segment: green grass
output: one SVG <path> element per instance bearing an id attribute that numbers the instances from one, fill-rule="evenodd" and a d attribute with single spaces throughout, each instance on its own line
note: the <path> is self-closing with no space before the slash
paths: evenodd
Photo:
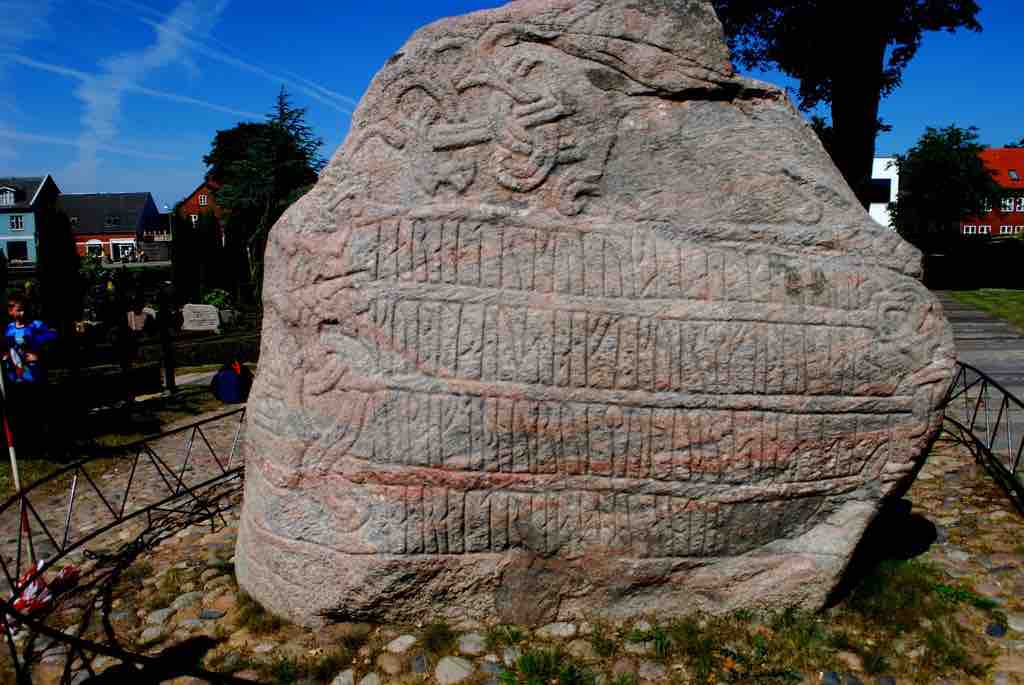
<path id="1" fill-rule="evenodd" d="M 992 314 L 997 317 L 1006 321 L 1024 333 L 1024 290 L 990 289 L 977 289 L 979 290 L 951 291 L 950 295 L 959 302 L 969 305 Z"/>
<path id="2" fill-rule="evenodd" d="M 598 677 L 594 672 L 580 665 L 558 648 L 551 649 L 531 649 L 522 654 L 512 667 L 503 671 L 499 678 L 503 685 L 595 685 Z"/>
<path id="3" fill-rule="evenodd" d="M 271 633 L 280 629 L 286 624 L 283 620 L 269 612 L 247 593 L 239 592 L 237 595 L 238 627 L 248 629 L 250 633 L 257 635 Z"/>
<path id="4" fill-rule="evenodd" d="M 512 625 L 498 625 L 489 628 L 485 634 L 487 648 L 493 651 L 503 647 L 517 644 L 523 641 L 525 637 L 524 631 L 519 627 Z"/>

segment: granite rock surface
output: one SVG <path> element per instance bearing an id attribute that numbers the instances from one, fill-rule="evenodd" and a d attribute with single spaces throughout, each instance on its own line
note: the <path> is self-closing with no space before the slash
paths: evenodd
<path id="1" fill-rule="evenodd" d="M 236 557 L 239 584 L 267 607 L 295 621 L 414 621 L 426 612 L 538 625 L 598 613 L 618 617 L 659 612 L 822 605 L 883 500 L 907 488 L 942 420 L 937 406 L 954 364 L 953 338 L 939 304 L 920 283 L 920 253 L 867 216 L 812 132 L 780 90 L 735 76 L 716 15 L 705 0 L 520 0 L 504 7 L 438 22 L 419 31 L 381 69 L 353 117 L 351 131 L 315 187 L 274 226 L 267 248 L 261 361 L 247 416 L 245 500 Z"/>

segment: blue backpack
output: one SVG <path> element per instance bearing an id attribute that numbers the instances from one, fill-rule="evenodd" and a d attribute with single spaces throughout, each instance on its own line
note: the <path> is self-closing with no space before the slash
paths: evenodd
<path id="1" fill-rule="evenodd" d="M 253 374 L 247 367 L 235 361 L 223 366 L 212 379 L 210 387 L 213 394 L 218 400 L 228 404 L 246 403 L 253 381 Z"/>

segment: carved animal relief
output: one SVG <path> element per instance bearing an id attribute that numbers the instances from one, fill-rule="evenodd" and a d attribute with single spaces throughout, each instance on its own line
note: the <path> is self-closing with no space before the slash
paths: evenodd
<path id="1" fill-rule="evenodd" d="M 333 617 L 407 620 L 428 612 L 534 621 L 598 612 L 612 615 L 765 605 L 820 606 L 883 499 L 908 484 L 940 422 L 936 404 L 952 369 L 952 338 L 937 303 L 917 281 L 920 255 L 893 234 L 869 220 L 811 132 L 778 90 L 733 76 L 716 18 L 704 0 L 520 0 L 504 8 L 437 23 L 420 31 L 382 68 L 353 119 L 352 131 L 315 188 L 274 227 L 267 256 L 263 350 L 247 428 L 247 491 L 237 561 L 241 585 L 273 610 L 309 624 Z"/>

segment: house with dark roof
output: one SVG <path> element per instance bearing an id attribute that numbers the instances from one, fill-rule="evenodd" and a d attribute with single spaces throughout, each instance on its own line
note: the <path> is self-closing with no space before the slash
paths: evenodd
<path id="1" fill-rule="evenodd" d="M 96 256 L 111 261 L 131 261 L 137 259 L 139 247 L 144 235 L 160 230 L 166 220 L 161 215 L 150 192 L 136 193 L 65 194 L 60 196 L 58 206 L 68 216 L 79 254 Z"/>
<path id="2" fill-rule="evenodd" d="M 1024 148 L 988 148 L 979 153 L 980 158 L 991 172 L 996 183 L 1004 189 L 1005 195 L 997 206 L 987 207 L 983 215 L 966 217 L 960 221 L 960 233 L 965 236 L 978 235 L 1010 235 L 1024 233 Z"/>
<path id="3" fill-rule="evenodd" d="M 0 177 L 0 247 L 9 262 L 34 263 L 37 257 L 37 236 L 46 213 L 53 208 L 60 193 L 60 189 L 49 174 L 42 177 Z"/>

